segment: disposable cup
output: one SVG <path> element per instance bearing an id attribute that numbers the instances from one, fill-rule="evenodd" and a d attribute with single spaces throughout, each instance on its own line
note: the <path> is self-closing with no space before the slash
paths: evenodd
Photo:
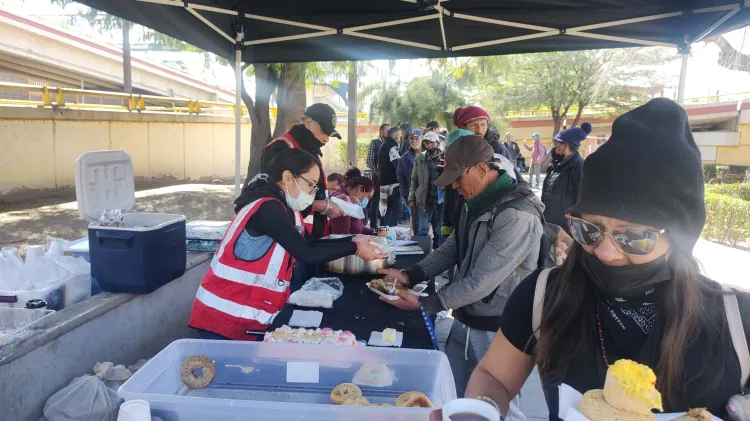
<path id="1" fill-rule="evenodd" d="M 25 265 L 28 266 L 38 264 L 41 260 L 44 255 L 44 248 L 39 245 L 32 245 L 27 247 Z"/>
<path id="2" fill-rule="evenodd" d="M 457 400 L 450 401 L 443 406 L 442 413 L 443 421 L 452 421 L 450 417 L 457 414 L 475 414 L 480 417 L 483 417 L 489 421 L 500 421 L 500 415 L 493 405 L 483 401 L 474 399 L 455 399 Z"/>
<path id="3" fill-rule="evenodd" d="M 132 400 L 124 403 L 120 406 L 117 421 L 151 421 L 151 415 L 150 406 L 148 402 L 144 400 Z"/>

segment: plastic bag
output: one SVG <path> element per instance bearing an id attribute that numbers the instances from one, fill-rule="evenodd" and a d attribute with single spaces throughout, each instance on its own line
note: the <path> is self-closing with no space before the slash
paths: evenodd
<path id="1" fill-rule="evenodd" d="M 330 278 L 311 278 L 303 285 L 301 289 L 295 292 L 290 296 L 289 303 L 295 305 L 303 307 L 310 307 L 333 308 L 333 302 L 343 294 L 344 287 L 339 278 L 332 277 Z"/>
<path id="2" fill-rule="evenodd" d="M 73 379 L 69 384 L 49 398 L 45 404 L 43 414 L 48 421 L 116 421 L 118 414 L 119 407 L 122 402 L 115 391 L 106 386 L 101 378 L 102 374 L 86 375 Z"/>

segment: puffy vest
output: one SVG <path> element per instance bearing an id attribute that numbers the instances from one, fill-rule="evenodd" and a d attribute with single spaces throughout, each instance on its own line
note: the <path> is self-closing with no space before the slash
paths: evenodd
<path id="1" fill-rule="evenodd" d="M 262 257 L 253 261 L 247 261 L 236 258 L 234 252 L 236 242 L 248 221 L 263 203 L 277 199 L 268 197 L 259 199 L 244 207 L 234 218 L 225 234 L 196 295 L 189 325 L 194 328 L 204 329 L 235 340 L 253 340 L 254 336 L 247 336 L 246 331 L 265 331 L 287 302 L 290 294 L 290 282 L 294 259 L 281 245 L 274 241 Z M 294 211 L 296 227 L 302 225 L 301 213 Z"/>
<path id="2" fill-rule="evenodd" d="M 292 137 L 290 133 L 286 132 L 270 142 L 264 147 L 263 153 L 272 145 L 277 142 L 283 142 L 290 148 L 302 149 L 298 142 Z M 312 234 L 313 231 L 314 217 L 315 212 L 311 212 L 303 221 L 303 225 L 308 233 Z M 324 189 L 327 190 L 327 178 L 319 157 L 317 157 L 324 183 Z M 323 236 L 327 236 L 331 233 L 329 221 L 326 220 L 323 233 Z"/>

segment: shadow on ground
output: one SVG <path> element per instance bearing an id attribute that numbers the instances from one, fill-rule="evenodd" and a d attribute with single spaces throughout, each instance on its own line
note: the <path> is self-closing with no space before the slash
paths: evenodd
<path id="1" fill-rule="evenodd" d="M 87 223 L 78 214 L 76 202 L 72 202 L 15 211 L 0 213 L 0 247 L 10 246 L 25 249 L 27 245 L 43 244 L 49 236 L 67 240 L 74 240 L 87 235 Z M 193 185 L 180 185 L 160 189 L 138 192 L 134 211 L 164 213 L 184 214 L 189 221 L 201 219 L 218 220 L 229 220 L 234 216 L 233 207 L 233 186 Z"/>

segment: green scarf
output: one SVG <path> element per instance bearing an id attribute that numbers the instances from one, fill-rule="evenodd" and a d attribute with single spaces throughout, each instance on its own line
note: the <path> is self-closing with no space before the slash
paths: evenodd
<path id="1" fill-rule="evenodd" d="M 460 249 L 461 253 L 459 257 L 459 262 L 462 261 L 468 248 L 468 242 L 469 231 L 471 223 L 489 207 L 495 203 L 504 195 L 506 190 L 515 184 L 515 180 L 503 170 L 499 175 L 498 179 L 494 182 L 483 192 L 476 197 L 465 202 L 467 210 L 467 214 L 460 239 L 458 237 L 456 240 L 460 241 Z"/>

